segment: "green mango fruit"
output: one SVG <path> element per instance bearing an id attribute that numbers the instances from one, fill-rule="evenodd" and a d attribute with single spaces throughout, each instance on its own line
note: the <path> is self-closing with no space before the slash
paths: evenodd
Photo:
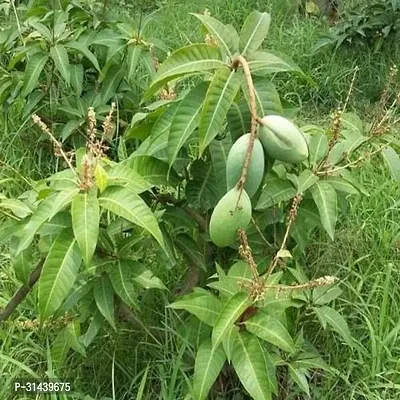
<path id="1" fill-rule="evenodd" d="M 227 179 L 227 189 L 230 190 L 235 186 L 241 177 L 243 166 L 245 162 L 247 149 L 250 141 L 251 133 L 242 136 L 236 141 L 230 150 L 227 159 L 226 169 Z M 250 162 L 244 187 L 250 198 L 256 193 L 263 179 L 264 171 L 264 153 L 262 145 L 259 139 L 255 138 L 254 144 Z"/>
<path id="2" fill-rule="evenodd" d="M 212 214 L 210 221 L 210 226 L 209 230 L 211 239 L 218 247 L 224 247 L 232 245 L 235 241 L 237 237 L 237 229 L 246 229 L 250 223 L 252 212 L 251 200 L 245 190 L 242 190 L 239 202 L 238 201 L 240 193 L 240 190 L 235 187 L 226 193 L 217 204 Z"/>
<path id="3" fill-rule="evenodd" d="M 301 162 L 308 158 L 308 146 L 305 138 L 297 126 L 287 119 L 277 115 L 269 115 L 261 118 L 258 134 L 258 136 L 268 155 L 274 159 L 287 163 L 291 163 L 296 164 Z"/>

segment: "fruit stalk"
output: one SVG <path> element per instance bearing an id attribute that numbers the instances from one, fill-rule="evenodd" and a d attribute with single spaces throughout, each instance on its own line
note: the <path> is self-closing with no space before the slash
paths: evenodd
<path id="1" fill-rule="evenodd" d="M 241 176 L 236 186 L 242 192 L 244 184 L 245 184 L 250 163 L 255 139 L 257 135 L 258 121 L 256 102 L 255 94 L 255 90 L 252 78 L 250 69 L 246 59 L 242 56 L 237 56 L 233 62 L 233 68 L 237 68 L 240 64 L 242 66 L 244 73 L 249 92 L 249 97 L 251 117 L 251 134 L 245 160 L 243 167 Z M 240 195 L 239 198 L 240 201 Z"/>

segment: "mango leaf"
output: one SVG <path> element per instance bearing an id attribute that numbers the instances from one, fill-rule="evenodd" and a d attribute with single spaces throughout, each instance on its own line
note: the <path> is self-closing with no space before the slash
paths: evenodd
<path id="1" fill-rule="evenodd" d="M 107 172 L 108 178 L 107 186 L 111 186 L 115 185 L 124 187 L 129 186 L 129 188 L 135 191 L 139 194 L 151 189 L 152 185 L 148 182 L 134 169 L 126 165 L 122 164 L 116 164 L 110 168 Z"/>
<path id="2" fill-rule="evenodd" d="M 271 18 L 268 13 L 261 13 L 257 11 L 254 11 L 249 14 L 244 23 L 241 30 L 240 34 L 239 45 L 240 51 L 242 55 L 248 55 L 256 51 L 261 45 L 268 33 L 270 25 Z"/>
<path id="3" fill-rule="evenodd" d="M 54 64 L 60 73 L 62 77 L 68 86 L 70 83 L 70 66 L 69 61 L 68 54 L 64 46 L 60 43 L 50 48 L 50 55 L 53 60 Z"/>
<path id="4" fill-rule="evenodd" d="M 134 275 L 133 270 L 135 265 L 126 260 L 117 260 L 116 263 L 112 264 L 108 270 L 109 277 L 113 286 L 115 291 L 124 302 L 129 306 L 137 309 L 139 308 L 138 295 L 138 291 L 134 284 Z"/>
<path id="5" fill-rule="evenodd" d="M 99 202 L 102 207 L 127 220 L 147 230 L 157 241 L 161 247 L 164 247 L 164 241 L 156 218 L 148 206 L 136 192 L 128 188 L 130 187 L 109 187 L 99 196 Z"/>
<path id="6" fill-rule="evenodd" d="M 325 156 L 328 150 L 328 140 L 327 136 L 323 133 L 316 133 L 311 136 L 308 146 L 309 148 L 309 161 L 311 166 L 316 166 L 319 161 Z"/>
<path id="7" fill-rule="evenodd" d="M 181 252 L 183 256 L 187 261 L 189 263 L 201 269 L 206 270 L 205 258 L 198 245 L 193 238 L 186 234 L 183 233 L 176 236 L 174 240 L 174 243 L 177 249 Z"/>
<path id="8" fill-rule="evenodd" d="M 304 371 L 308 371 L 293 366 L 289 363 L 288 366 L 289 375 L 294 382 L 298 385 L 300 389 L 306 393 L 309 398 L 310 396 L 310 392 L 308 382 Z"/>
<path id="9" fill-rule="evenodd" d="M 313 353 L 306 353 L 301 355 L 301 357 L 292 362 L 292 366 L 296 368 L 311 369 L 321 369 L 327 371 L 331 371 L 331 367 L 317 354 Z"/>
<path id="10" fill-rule="evenodd" d="M 240 292 L 233 296 L 226 302 L 221 311 L 215 322 L 214 328 L 212 334 L 212 341 L 214 346 L 217 347 L 228 334 L 233 325 L 236 321 L 242 314 L 252 303 L 248 297 L 248 293 Z"/>
<path id="11" fill-rule="evenodd" d="M 61 305 L 72 288 L 78 273 L 81 262 L 81 258 L 77 243 L 70 230 L 65 230 L 59 234 L 52 245 L 44 263 L 39 282 L 38 292 L 39 308 L 40 317 L 42 321 L 54 313 Z"/>
<path id="12" fill-rule="evenodd" d="M 359 194 L 359 189 L 355 188 L 353 184 L 343 179 L 335 177 L 333 177 L 326 180 L 336 191 L 345 193 L 350 194 Z"/>
<path id="13" fill-rule="evenodd" d="M 16 216 L 20 218 L 24 218 L 32 214 L 32 210 L 24 203 L 18 199 L 6 198 L 1 200 L 0 201 L 0 209 L 5 209 L 9 210 Z"/>
<path id="14" fill-rule="evenodd" d="M 37 52 L 29 58 L 26 67 L 24 75 L 24 81 L 22 91 L 22 96 L 25 97 L 38 85 L 40 75 L 48 59 L 47 55 L 41 52 Z"/>
<path id="15" fill-rule="evenodd" d="M 290 181 L 278 178 L 273 177 L 269 177 L 265 182 L 265 186 L 262 192 L 255 209 L 260 210 L 266 209 L 283 201 L 287 201 L 295 196 L 297 191 L 293 186 Z"/>
<path id="16" fill-rule="evenodd" d="M 63 365 L 67 356 L 69 349 L 70 351 L 70 346 L 66 338 L 66 327 L 58 333 L 55 339 L 52 344 L 51 351 L 50 349 L 51 354 L 51 358 L 55 368 L 61 368 Z"/>
<path id="17" fill-rule="evenodd" d="M 317 175 L 313 174 L 311 170 L 306 169 L 299 175 L 297 191 L 299 193 L 303 193 L 307 190 L 311 188 L 319 179 Z"/>
<path id="18" fill-rule="evenodd" d="M 50 210 L 54 201 L 54 196 L 51 195 L 40 203 L 36 210 L 32 215 L 29 220 L 20 232 L 18 232 L 18 236 L 20 237 L 20 241 L 18 246 L 17 253 L 25 249 L 29 246 L 38 230 L 48 219 Z"/>
<path id="19" fill-rule="evenodd" d="M 93 316 L 91 320 L 90 324 L 85 334 L 83 335 L 82 340 L 84 346 L 87 347 L 92 343 L 94 339 L 97 335 L 100 330 L 101 327 L 104 320 L 103 316 L 99 310 L 97 310 Z"/>
<path id="20" fill-rule="evenodd" d="M 400 185 L 400 157 L 392 147 L 387 147 L 382 151 L 382 155 L 388 166 L 392 179 Z"/>
<path id="21" fill-rule="evenodd" d="M 253 80 L 255 91 L 257 110 L 258 115 L 266 116 L 267 115 L 283 115 L 283 110 L 279 95 L 275 87 L 268 79 L 257 77 L 256 76 Z M 250 104 L 248 87 L 245 83 L 244 85 L 242 85 L 244 94 L 249 105 Z"/>
<path id="22" fill-rule="evenodd" d="M 229 151 L 232 146 L 232 142 L 231 138 L 228 134 L 224 139 L 220 140 L 213 140 L 210 144 L 209 148 L 215 177 L 216 177 L 220 190 L 219 197 L 221 198 L 226 192 L 227 185 L 226 178 L 226 168 L 227 158 Z"/>
<path id="23" fill-rule="evenodd" d="M 320 286 L 322 287 L 318 287 L 313 290 L 313 303 L 317 305 L 322 305 L 330 303 L 332 301 L 337 298 L 342 294 L 342 290 L 337 286 L 332 287 Z"/>
<path id="24" fill-rule="evenodd" d="M 91 38 L 90 45 L 96 44 L 105 46 L 109 47 L 113 47 L 117 44 L 119 40 L 123 39 L 122 35 L 110 29 L 103 29 L 99 31 Z"/>
<path id="25" fill-rule="evenodd" d="M 342 126 L 344 130 L 353 132 L 358 136 L 364 135 L 363 134 L 364 130 L 363 123 L 361 119 L 357 114 L 351 112 L 347 112 L 342 115 Z"/>
<path id="26" fill-rule="evenodd" d="M 191 13 L 196 17 L 202 22 L 207 29 L 209 33 L 217 42 L 226 55 L 230 57 L 234 54 L 238 52 L 239 48 L 239 37 L 236 31 L 233 26 L 229 25 L 224 25 L 218 20 L 210 16 L 202 14 L 197 14 Z"/>
<path id="27" fill-rule="evenodd" d="M 130 260 L 126 260 L 130 265 L 133 277 L 133 280 L 146 289 L 154 289 L 152 288 L 158 289 L 165 290 L 166 288 L 162 281 L 157 277 L 153 273 L 153 272 L 146 268 L 140 262 Z"/>
<path id="28" fill-rule="evenodd" d="M 334 331 L 341 335 L 345 342 L 351 347 L 353 347 L 353 340 L 347 323 L 343 316 L 336 311 L 332 308 L 328 306 L 322 306 L 324 307 L 313 308 L 313 309 L 320 321 L 324 329 L 326 330 L 327 324 L 331 326 Z"/>
<path id="29" fill-rule="evenodd" d="M 99 189 L 101 193 L 107 188 L 108 184 L 108 175 L 107 173 L 100 163 L 97 163 L 94 171 L 94 175 L 97 188 Z"/>
<path id="30" fill-rule="evenodd" d="M 257 51 L 249 55 L 248 62 L 250 69 L 253 74 L 260 74 L 264 75 L 290 71 L 291 72 L 296 72 L 303 75 L 303 73 L 299 66 L 291 59 L 284 54 L 273 51 Z"/>
<path id="31" fill-rule="evenodd" d="M 196 358 L 195 367 L 193 386 L 193 396 L 195 400 L 202 400 L 206 399 L 211 388 L 221 371 L 226 359 L 222 346 L 214 347 L 212 346 L 211 341 L 207 340 L 201 344 L 198 350 Z"/>
<path id="32" fill-rule="evenodd" d="M 83 344 L 79 339 L 80 335 L 80 325 L 78 320 L 74 320 L 67 325 L 65 332 L 65 338 L 69 346 L 75 351 L 79 353 L 85 357 L 86 353 L 85 348 Z"/>
<path id="33" fill-rule="evenodd" d="M 96 57 L 83 42 L 75 41 L 73 42 L 69 42 L 64 45 L 67 47 L 73 49 L 77 51 L 86 57 L 93 65 L 98 72 L 100 72 L 100 67 Z"/>
<path id="34" fill-rule="evenodd" d="M 228 125 L 232 140 L 234 142 L 241 136 L 249 132 L 251 128 L 251 116 L 249 107 L 247 102 L 245 98 L 243 98 L 237 103 L 233 102 L 227 114 L 227 119 Z"/>
<path id="35" fill-rule="evenodd" d="M 236 338 L 232 355 L 232 362 L 235 370 L 242 384 L 246 390 L 254 400 L 271 400 L 272 396 L 272 390 L 271 383 L 263 348 L 262 347 L 258 338 L 247 332 L 240 332 Z"/>
<path id="36" fill-rule="evenodd" d="M 214 208 L 220 198 L 220 192 L 224 187 L 218 182 L 214 172 L 213 163 L 207 163 L 202 160 L 196 160 L 192 165 L 190 170 L 192 178 L 187 184 L 185 188 L 185 193 L 188 200 L 194 207 L 204 210 L 208 210 Z"/>
<path id="37" fill-rule="evenodd" d="M 98 239 L 100 218 L 100 209 L 96 191 L 92 191 L 89 193 L 87 192 L 79 194 L 73 198 L 71 210 L 73 231 L 81 252 L 82 257 L 86 266 L 90 266 L 93 255 L 95 251 Z"/>
<path id="38" fill-rule="evenodd" d="M 170 308 L 177 309 L 185 310 L 196 316 L 199 319 L 206 324 L 210 326 L 214 326 L 216 320 L 220 313 L 222 309 L 222 305 L 219 299 L 210 293 L 205 291 L 201 293 L 191 293 L 187 295 L 183 296 L 169 306 Z"/>
<path id="39" fill-rule="evenodd" d="M 169 58 L 162 63 L 152 83 L 144 95 L 144 100 L 148 99 L 157 91 L 168 82 L 179 77 L 189 74 L 206 71 L 224 66 L 219 49 L 211 45 L 205 44 L 192 44 L 173 52 Z"/>
<path id="40" fill-rule="evenodd" d="M 72 87 L 77 95 L 77 96 L 81 96 L 83 88 L 84 72 L 83 65 L 81 64 L 71 64 L 70 66 L 69 64 L 70 76 L 70 83 Z"/>
<path id="41" fill-rule="evenodd" d="M 295 351 L 294 344 L 293 340 L 289 333 L 283 324 L 277 319 L 269 315 L 265 314 L 259 311 L 257 314 L 249 319 L 245 323 L 247 330 L 262 339 L 282 349 L 283 350 L 291 353 Z"/>
<path id="42" fill-rule="evenodd" d="M 116 332 L 116 328 L 114 314 L 114 293 L 112 285 L 109 279 L 106 275 L 102 275 L 102 277 L 96 280 L 94 287 L 94 295 L 95 301 L 100 312 L 113 328 Z"/>
<path id="43" fill-rule="evenodd" d="M 311 189 L 311 193 L 315 203 L 318 209 L 322 224 L 324 228 L 332 240 L 334 239 L 335 227 L 337 220 L 337 216 L 338 212 L 337 207 L 337 197 L 336 192 L 333 188 L 328 182 L 318 181 Z"/>
<path id="44" fill-rule="evenodd" d="M 221 132 L 225 119 L 227 113 L 240 87 L 240 77 L 241 75 L 234 70 L 225 67 L 217 70 L 211 82 L 207 92 L 200 120 L 199 131 L 200 154 L 202 154 L 211 141 Z"/>
<path id="45" fill-rule="evenodd" d="M 177 109 L 181 102 L 175 102 L 167 108 L 165 112 L 158 118 L 152 127 L 150 136 L 146 138 L 135 152 L 134 155 L 142 155 L 153 156 L 159 158 L 163 158 L 165 153 L 168 146 L 168 138 L 171 125 L 175 115 L 176 115 Z"/>
<path id="46" fill-rule="evenodd" d="M 76 186 L 71 188 L 67 188 L 57 194 L 57 197 L 53 200 L 53 204 L 47 219 L 50 220 L 58 213 L 68 206 L 72 201 L 79 193 L 80 189 Z"/>
<path id="47" fill-rule="evenodd" d="M 126 74 L 128 82 L 132 84 L 134 83 L 135 79 L 135 73 L 138 63 L 140 55 L 143 49 L 143 46 L 137 45 L 129 45 L 128 47 L 126 60 L 127 66 Z"/>
<path id="48" fill-rule="evenodd" d="M 224 351 L 228 362 L 231 363 L 233 348 L 234 350 L 235 341 L 239 331 L 238 327 L 234 326 L 233 327 L 228 334 L 222 342 Z"/>
<path id="49" fill-rule="evenodd" d="M 345 149 L 344 143 L 338 142 L 333 146 L 327 158 L 326 163 L 326 164 L 331 166 L 331 167 L 337 164 L 341 159 L 344 153 Z"/>
<path id="50" fill-rule="evenodd" d="M 124 70 L 118 65 L 111 66 L 106 75 L 102 84 L 101 94 L 102 102 L 107 103 L 111 98 L 115 96 L 120 83 L 122 80 L 124 74 Z"/>
<path id="51" fill-rule="evenodd" d="M 154 185 L 163 185 L 170 186 L 168 185 L 176 186 L 179 182 L 179 178 L 174 170 L 169 170 L 169 164 L 150 156 L 132 156 L 125 160 L 123 164 L 130 167 L 139 173 L 145 180 Z"/>
<path id="52" fill-rule="evenodd" d="M 19 252 L 17 252 L 19 242 L 19 238 L 13 237 L 10 242 L 10 250 L 9 248 L 11 263 L 14 269 L 17 279 L 26 285 L 28 283 L 29 275 L 32 269 L 33 261 L 32 247 L 30 246 L 23 250 Z"/>
<path id="53" fill-rule="evenodd" d="M 346 169 L 342 169 L 339 173 L 340 173 L 341 177 L 347 182 L 351 183 L 357 190 L 365 196 L 368 197 L 371 195 L 369 193 L 365 188 L 358 180 L 354 178 L 351 171 Z"/>
<path id="54" fill-rule="evenodd" d="M 180 150 L 198 126 L 199 125 L 201 112 L 205 96 L 207 91 L 208 83 L 203 82 L 192 89 L 183 99 L 180 103 L 176 112 L 172 120 L 168 136 L 168 149 L 169 161 L 172 166 Z"/>

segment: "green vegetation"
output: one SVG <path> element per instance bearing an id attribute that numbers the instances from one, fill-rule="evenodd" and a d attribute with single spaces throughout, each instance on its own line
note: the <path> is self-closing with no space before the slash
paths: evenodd
<path id="1" fill-rule="evenodd" d="M 0 264 L 0 399 L 29 398 L 10 392 L 14 378 L 56 378 L 73 383 L 74 395 L 53 395 L 58 399 L 324 399 L 399 399 L 400 387 L 400 200 L 399 81 L 397 69 L 398 49 L 391 40 L 400 20 L 375 14 L 385 34 L 376 46 L 319 46 L 322 37 L 338 38 L 341 27 L 348 37 L 362 34 L 353 11 L 361 5 L 356 1 L 347 2 L 339 9 L 339 19 L 333 33 L 325 19 L 308 16 L 291 0 L 143 1 L 137 7 L 127 2 L 1 2 L 0 19 L 4 27 L 0 32 Z M 382 1 L 377 10 L 400 7 L 396 1 Z M 10 301 L 20 286 L 28 290 Z M 365 33 L 376 23 L 368 19 Z"/>

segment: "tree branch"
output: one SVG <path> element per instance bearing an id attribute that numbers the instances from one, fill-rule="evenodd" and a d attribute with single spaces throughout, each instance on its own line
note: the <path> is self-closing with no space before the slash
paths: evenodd
<path id="1" fill-rule="evenodd" d="M 36 267 L 29 276 L 28 282 L 22 286 L 20 288 L 15 294 L 0 314 L 0 322 L 3 322 L 9 318 L 11 314 L 15 311 L 18 306 L 26 297 L 30 292 L 35 284 L 38 280 L 41 274 L 42 268 L 45 260 L 41 260 Z"/>

